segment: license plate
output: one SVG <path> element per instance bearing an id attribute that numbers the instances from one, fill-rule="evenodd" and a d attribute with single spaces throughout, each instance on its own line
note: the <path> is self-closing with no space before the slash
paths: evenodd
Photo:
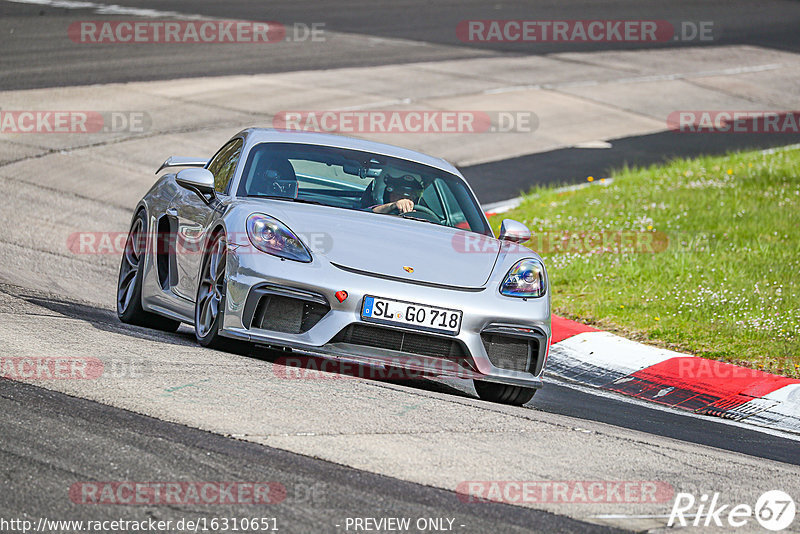
<path id="1" fill-rule="evenodd" d="M 410 327 L 417 329 L 452 334 L 458 334 L 461 325 L 462 315 L 461 311 L 372 296 L 365 296 L 362 307 L 361 316 L 366 321 Z"/>

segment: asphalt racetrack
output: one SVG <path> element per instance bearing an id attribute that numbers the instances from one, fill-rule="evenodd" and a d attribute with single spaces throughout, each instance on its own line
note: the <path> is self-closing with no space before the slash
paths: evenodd
<path id="1" fill-rule="evenodd" d="M 527 91 L 535 91 L 541 124 L 533 138 L 509 137 L 509 142 L 402 136 L 395 143 L 440 154 L 458 164 L 484 204 L 509 199 L 536 184 L 580 183 L 626 164 L 651 164 L 678 157 L 748 148 L 768 148 L 800 142 L 795 133 L 683 136 L 667 131 L 663 117 L 672 110 L 710 108 L 717 102 L 725 109 L 789 108 L 798 96 L 800 3 L 790 1 L 746 2 L 458 2 L 454 3 L 341 1 L 299 2 L 126 1 L 116 4 L 41 1 L 0 3 L 0 111 L 27 109 L 134 109 L 147 111 L 154 127 L 143 135 L 124 133 L 102 136 L 0 134 L 0 183 L 6 192 L 0 215 L 0 356 L 92 357 L 110 371 L 96 380 L 0 381 L 0 531 L 18 532 L 2 520 L 200 520 L 223 516 L 273 518 L 283 532 L 389 531 L 385 528 L 357 528 L 353 518 L 439 519 L 416 531 L 495 532 L 550 532 L 665 531 L 675 493 L 718 494 L 729 504 L 754 503 L 763 492 L 778 488 L 800 497 L 800 437 L 661 408 L 551 379 L 526 407 L 510 407 L 479 401 L 470 382 L 453 380 L 370 380 L 330 374 L 319 379 L 289 379 L 279 353 L 255 346 L 243 354 L 200 349 L 188 325 L 172 335 L 121 324 L 114 310 L 118 254 L 74 255 L 64 243 L 79 230 L 127 232 L 132 207 L 154 180 L 153 172 L 167 154 L 210 155 L 234 132 L 290 106 L 345 107 L 367 99 L 372 106 L 490 106 L 500 87 L 510 95 L 499 109 L 519 109 Z M 65 28 L 77 21 L 169 18 L 169 16 L 278 21 L 286 25 L 324 23 L 326 43 L 277 43 L 272 50 L 236 45 L 86 45 L 67 40 Z M 667 42 L 651 44 L 463 43 L 453 29 L 464 19 L 633 19 L 714 21 L 714 42 Z M 276 504 L 87 504 L 76 497 L 76 484 L 112 482 L 272 482 L 285 488 L 285 497 Z M 505 503 L 468 503 L 456 493 L 467 481 L 648 481 L 670 487 L 670 496 L 646 502 L 583 502 L 554 499 Z M 646 98 L 659 73 L 668 73 L 669 104 Z M 522 64 L 554 73 L 545 83 L 533 80 Z M 754 518 L 741 531 L 761 531 Z M 548 122 L 547 108 L 558 109 L 554 122 Z M 558 122 L 573 109 L 579 119 Z M 772 80 L 759 86 L 759 72 Z M 80 530 L 50 527 L 51 533 Z M 286 99 L 270 108 L 269 98 Z"/>

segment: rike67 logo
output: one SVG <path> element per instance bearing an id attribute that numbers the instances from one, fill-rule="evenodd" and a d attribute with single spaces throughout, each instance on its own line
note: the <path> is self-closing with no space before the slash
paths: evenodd
<path id="1" fill-rule="evenodd" d="M 716 491 L 711 497 L 704 493 L 698 500 L 692 493 L 678 493 L 675 498 L 668 522 L 669 527 L 675 526 L 714 527 L 737 528 L 750 525 L 753 517 L 764 528 L 771 531 L 781 531 L 790 526 L 794 520 L 796 512 L 796 505 L 791 496 L 781 490 L 772 490 L 764 493 L 758 498 L 754 506 L 745 503 L 739 504 L 724 503 L 720 498 L 720 494 Z"/>

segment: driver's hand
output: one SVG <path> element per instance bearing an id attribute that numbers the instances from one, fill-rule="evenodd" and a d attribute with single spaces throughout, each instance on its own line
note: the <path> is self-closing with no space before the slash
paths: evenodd
<path id="1" fill-rule="evenodd" d="M 396 208 L 399 212 L 401 214 L 413 211 L 414 209 L 414 203 L 412 200 L 405 198 L 397 200 L 394 204 Z"/>

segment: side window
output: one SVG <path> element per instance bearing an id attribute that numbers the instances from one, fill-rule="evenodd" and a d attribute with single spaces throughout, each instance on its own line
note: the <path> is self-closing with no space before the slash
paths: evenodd
<path id="1" fill-rule="evenodd" d="M 444 216 L 443 208 L 439 198 L 439 195 L 435 186 L 431 185 L 424 189 L 421 199 L 422 204 L 430 209 L 440 217 Z M 441 181 L 438 178 L 437 181 Z"/>
<path id="2" fill-rule="evenodd" d="M 445 206 L 445 214 L 450 224 L 455 227 L 467 229 L 470 229 L 469 225 L 466 221 L 466 218 L 455 196 L 448 183 L 443 180 L 437 179 L 436 183 L 442 195 Z"/>
<path id="3" fill-rule="evenodd" d="M 234 174 L 238 162 L 242 153 L 243 143 L 242 139 L 235 139 L 220 150 L 210 163 L 207 168 L 214 176 L 215 186 L 215 190 L 220 193 L 225 192 Z"/>

